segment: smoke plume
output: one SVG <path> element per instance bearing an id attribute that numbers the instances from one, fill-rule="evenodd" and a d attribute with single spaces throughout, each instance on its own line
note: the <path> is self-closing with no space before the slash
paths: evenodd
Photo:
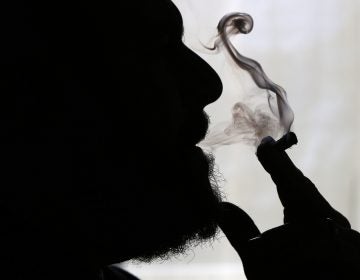
<path id="1" fill-rule="evenodd" d="M 231 36 L 239 34 L 246 34 L 252 31 L 253 25 L 253 20 L 250 15 L 242 13 L 232 13 L 224 16 L 220 21 L 218 25 L 218 35 L 213 47 L 207 49 L 214 51 L 224 48 L 236 64 L 242 69 L 248 72 L 256 85 L 267 92 L 267 104 L 259 104 L 252 108 L 244 102 L 238 102 L 233 105 L 232 112 L 232 121 L 220 123 L 211 128 L 209 134 L 199 145 L 213 149 L 223 145 L 228 145 L 240 142 L 257 146 L 263 137 L 270 135 L 274 137 L 280 136 L 290 131 L 294 118 L 293 112 L 287 100 L 287 93 L 283 88 L 270 80 L 258 62 L 239 53 L 230 40 Z"/>

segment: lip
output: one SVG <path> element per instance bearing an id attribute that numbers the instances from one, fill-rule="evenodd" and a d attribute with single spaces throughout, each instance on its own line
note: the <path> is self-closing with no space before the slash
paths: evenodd
<path id="1" fill-rule="evenodd" d="M 197 113 L 196 116 L 192 115 L 187 117 L 184 126 L 184 128 L 181 133 L 182 137 L 182 141 L 185 146 L 194 146 L 204 139 L 207 134 L 209 125 L 209 118 L 205 112 L 204 111 L 200 111 L 200 113 Z"/>

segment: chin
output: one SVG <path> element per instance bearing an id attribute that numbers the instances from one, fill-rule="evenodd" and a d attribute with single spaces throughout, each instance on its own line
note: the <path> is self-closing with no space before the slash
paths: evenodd
<path id="1" fill-rule="evenodd" d="M 176 185 L 173 185 L 173 189 L 176 193 L 176 198 L 163 215 L 166 222 L 162 222 L 162 230 L 157 234 L 160 238 L 155 243 L 158 245 L 140 255 L 137 259 L 143 261 L 150 261 L 154 259 L 166 259 L 174 255 L 185 253 L 188 249 L 205 242 L 212 241 L 218 232 L 218 228 L 216 219 L 222 197 L 218 184 L 213 171 L 214 167 L 214 158 L 209 154 L 204 153 L 200 147 L 193 146 L 188 148 L 183 156 L 183 168 Z"/>
<path id="2" fill-rule="evenodd" d="M 142 190 L 134 195 L 136 202 L 128 205 L 129 209 L 125 214 L 129 230 L 126 243 L 129 248 L 129 254 L 136 252 L 129 259 L 148 262 L 156 259 L 166 259 L 174 255 L 185 253 L 189 249 L 199 244 L 213 240 L 218 231 L 217 220 L 217 215 L 222 197 L 213 171 L 214 163 L 213 157 L 204 153 L 202 149 L 196 146 L 179 148 L 178 146 L 162 157 L 158 156 L 157 162 L 162 164 L 158 166 L 153 164 L 146 166 L 146 174 L 142 176 L 147 179 L 146 185 L 138 187 Z M 117 239 L 116 234 L 112 238 Z M 136 196 L 141 193 L 141 197 Z"/>

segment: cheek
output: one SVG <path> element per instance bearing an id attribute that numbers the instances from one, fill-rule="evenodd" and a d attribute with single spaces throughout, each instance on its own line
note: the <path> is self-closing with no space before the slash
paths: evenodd
<path id="1" fill-rule="evenodd" d="M 149 129 L 156 133 L 153 137 L 161 136 L 161 140 L 176 142 L 179 136 L 180 130 L 184 122 L 184 112 L 182 98 L 176 80 L 170 68 L 165 61 L 160 59 L 157 62 L 152 64 L 151 67 L 150 89 L 151 95 L 148 95 L 148 101 L 146 102 L 144 111 L 147 117 L 147 122 Z M 151 106 L 147 106 L 147 104 L 151 104 Z"/>

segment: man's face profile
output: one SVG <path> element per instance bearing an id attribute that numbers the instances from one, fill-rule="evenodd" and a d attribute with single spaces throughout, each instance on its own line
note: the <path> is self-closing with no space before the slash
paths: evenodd
<path id="1" fill-rule="evenodd" d="M 26 235 L 29 244 L 34 240 L 39 241 L 36 248 L 61 259 L 70 247 L 75 259 L 99 265 L 109 264 L 135 258 L 146 259 L 181 252 L 186 246 L 214 236 L 217 227 L 215 217 L 220 198 L 212 171 L 212 160 L 195 145 L 205 136 L 208 126 L 208 118 L 202 109 L 221 95 L 222 87 L 220 79 L 210 66 L 182 43 L 183 29 L 181 15 L 172 2 L 160 0 L 150 4 L 145 0 L 132 4 L 77 1 L 71 4 L 72 9 L 35 0 L 29 2 L 22 13 L 14 13 L 20 20 L 23 16 L 31 25 L 30 29 L 15 25 L 20 47 L 10 52 L 19 67 L 12 69 L 23 85 L 15 88 L 8 84 L 2 85 L 10 93 L 16 95 L 18 115 L 15 122 L 17 142 L 9 146 L 9 159 L 12 150 L 16 150 L 17 159 L 21 162 L 16 171 L 24 174 L 13 182 L 18 186 L 32 186 L 31 188 L 13 189 L 16 211 L 19 220 L 25 219 L 33 227 L 28 227 Z M 50 251 L 48 244 L 56 244 Z"/>
<path id="2" fill-rule="evenodd" d="M 214 217 L 219 198 L 212 173 L 212 159 L 206 157 L 200 149 L 194 146 L 205 136 L 208 126 L 208 119 L 202 108 L 218 98 L 223 87 L 216 73 L 202 60 L 185 46 L 182 41 L 183 26 L 180 13 L 170 1 L 159 1 L 159 5 L 153 6 L 148 13 L 152 20 L 151 29 L 146 28 L 138 30 L 140 39 L 143 32 L 150 32 L 143 37 L 152 37 L 153 41 L 138 41 L 134 47 L 138 50 L 136 67 L 135 72 L 140 71 L 138 77 L 147 87 L 126 88 L 126 100 L 130 100 L 130 111 L 131 117 L 128 122 L 130 133 L 125 132 L 130 141 L 129 146 L 133 147 L 127 160 L 137 167 L 135 177 L 147 178 L 134 197 L 140 221 L 137 225 L 133 225 L 133 217 L 129 216 L 129 223 L 142 235 L 136 240 L 140 251 L 150 245 L 149 252 L 144 251 L 140 257 L 151 257 L 164 254 L 170 249 L 180 253 L 187 241 L 199 242 L 202 238 L 208 238 L 214 235 L 216 228 Z M 142 234 L 150 227 L 154 233 Z M 127 190 L 130 194 L 134 190 Z M 130 205 L 128 210 L 135 206 Z"/>

